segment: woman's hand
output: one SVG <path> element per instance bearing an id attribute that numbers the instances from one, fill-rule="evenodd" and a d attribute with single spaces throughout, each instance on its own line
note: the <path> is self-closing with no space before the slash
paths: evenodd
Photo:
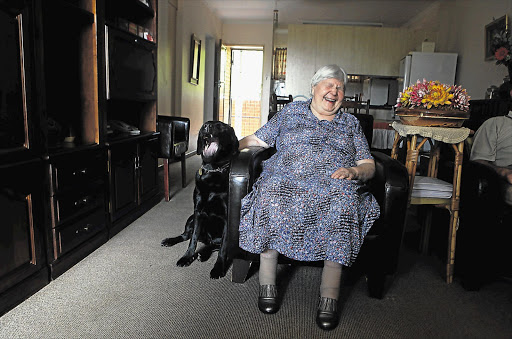
<path id="1" fill-rule="evenodd" d="M 257 137 L 253 134 L 248 136 L 247 136 L 240 140 L 239 141 L 239 150 L 252 146 L 260 146 L 265 148 L 269 148 L 269 145 Z"/>
<path id="2" fill-rule="evenodd" d="M 334 172 L 331 176 L 331 178 L 336 179 L 359 180 L 366 181 L 372 178 L 375 172 L 375 164 L 373 160 L 369 159 L 364 160 L 356 161 L 356 167 L 344 168 L 340 168 Z"/>
<path id="3" fill-rule="evenodd" d="M 512 169 L 507 167 L 501 167 L 494 165 L 494 163 L 489 161 L 478 159 L 474 160 L 474 161 L 482 164 L 487 166 L 491 168 L 500 176 L 506 180 L 510 184 L 512 184 Z"/>
<path id="4" fill-rule="evenodd" d="M 336 179 L 346 179 L 350 180 L 357 179 L 357 173 L 356 169 L 351 167 L 352 168 L 340 168 L 334 172 L 331 176 L 331 178 Z"/>

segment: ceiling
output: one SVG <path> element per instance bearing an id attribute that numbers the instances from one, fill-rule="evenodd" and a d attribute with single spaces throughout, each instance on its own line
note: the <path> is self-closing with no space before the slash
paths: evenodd
<path id="1" fill-rule="evenodd" d="M 313 23 L 338 24 L 348 24 L 363 25 L 369 23 L 382 24 L 383 27 L 399 27 L 406 23 L 413 17 L 440 1 L 436 0 L 313 0 L 202 0 L 223 22 L 244 23 L 255 22 L 273 22 L 273 10 L 278 10 L 278 23 L 280 28 L 286 28 L 288 24 L 302 24 L 306 21 Z"/>

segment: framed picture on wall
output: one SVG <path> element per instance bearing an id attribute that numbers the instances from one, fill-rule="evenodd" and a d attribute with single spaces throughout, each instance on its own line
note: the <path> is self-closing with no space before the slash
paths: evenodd
<path id="1" fill-rule="evenodd" d="M 509 16 L 505 15 L 493 21 L 485 26 L 485 60 L 494 60 L 494 54 L 492 48 L 492 41 L 495 35 L 503 32 L 508 30 L 508 17 Z"/>
<path id="2" fill-rule="evenodd" d="M 190 61 L 190 80 L 189 80 L 191 84 L 197 85 L 199 80 L 200 61 L 201 51 L 201 40 L 198 39 L 194 33 L 191 38 Z"/>

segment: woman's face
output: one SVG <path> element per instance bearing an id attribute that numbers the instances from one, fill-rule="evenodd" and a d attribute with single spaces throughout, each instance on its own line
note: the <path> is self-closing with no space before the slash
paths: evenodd
<path id="1" fill-rule="evenodd" d="M 327 79 L 321 81 L 312 88 L 312 94 L 313 96 L 311 106 L 313 113 L 320 118 L 326 118 L 335 114 L 336 114 L 341 106 L 342 101 L 344 97 L 343 86 L 343 82 L 333 78 Z"/>

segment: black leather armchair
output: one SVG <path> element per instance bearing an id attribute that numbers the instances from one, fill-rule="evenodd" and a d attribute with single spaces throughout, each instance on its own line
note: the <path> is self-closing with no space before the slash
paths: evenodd
<path id="1" fill-rule="evenodd" d="M 457 238 L 456 260 L 455 273 L 459 276 L 462 286 L 468 290 L 477 290 L 485 283 L 495 280 L 501 276 L 512 276 L 512 265 L 509 260 L 512 256 L 512 248 L 509 243 L 512 236 L 512 206 L 505 203 L 504 192 L 508 183 L 490 167 L 475 161 L 468 161 L 463 164 L 461 192 L 460 221 Z"/>
<path id="2" fill-rule="evenodd" d="M 455 267 L 455 274 L 464 288 L 468 290 L 478 290 L 485 283 L 496 280 L 500 276 L 512 276 L 512 266 L 509 261 L 512 256 L 512 248 L 509 243 L 512 236 L 512 206 L 505 204 L 503 191 L 507 184 L 493 169 L 481 163 L 469 160 L 470 147 L 465 147 L 461 181 L 459 224 L 457 235 Z M 488 119 L 493 117 L 507 114 L 512 107 L 512 100 L 493 99 L 489 100 L 470 100 L 471 115 L 469 119 L 464 122 L 463 126 L 475 131 Z M 445 177 L 453 174 L 453 162 L 440 160 L 440 175 Z M 446 154 L 448 159 L 453 159 L 452 153 L 442 151 L 441 154 Z"/>
<path id="3" fill-rule="evenodd" d="M 381 216 L 374 224 L 366 238 L 357 260 L 351 269 L 366 273 L 370 297 L 383 298 L 386 275 L 396 271 L 404 231 L 408 189 L 408 175 L 404 165 L 384 154 L 379 152 L 372 152 L 376 163 L 376 173 L 373 179 L 368 184 L 371 192 L 376 198 L 381 208 Z M 232 162 L 229 183 L 229 204 L 228 209 L 229 239 L 231 246 L 233 262 L 232 277 L 233 282 L 244 283 L 252 261 L 257 261 L 259 256 L 246 252 L 238 247 L 238 231 L 240 216 L 241 199 L 251 190 L 254 182 L 260 174 L 262 169 L 262 162 L 272 156 L 275 151 L 273 148 L 250 147 L 241 151 L 240 155 Z M 366 123 L 365 135 L 371 130 L 372 126 Z M 367 115 L 360 115 L 366 117 L 362 119 L 372 119 Z"/>
<path id="4" fill-rule="evenodd" d="M 163 158 L 164 166 L 164 190 L 165 200 L 169 202 L 169 173 L 168 168 L 170 163 L 178 161 L 181 161 L 182 179 L 182 187 L 186 187 L 186 153 L 189 143 L 190 121 L 188 118 L 159 115 L 157 119 L 157 131 L 160 132 L 160 149 L 158 157 Z"/>

